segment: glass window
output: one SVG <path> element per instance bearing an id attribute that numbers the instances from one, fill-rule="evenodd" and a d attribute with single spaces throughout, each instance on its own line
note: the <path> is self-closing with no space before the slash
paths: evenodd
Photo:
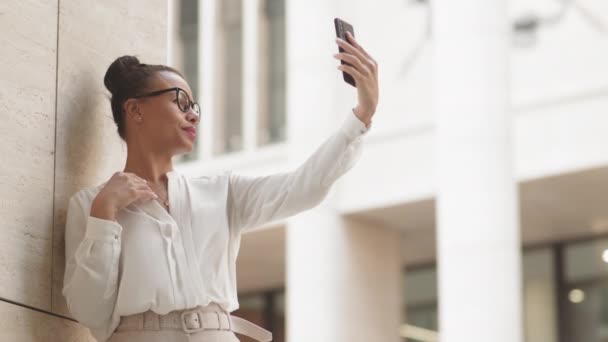
<path id="1" fill-rule="evenodd" d="M 200 37 L 199 0 L 173 0 L 171 15 L 173 24 L 171 28 L 171 65 L 182 71 L 199 102 L 203 101 L 199 87 L 199 79 L 203 72 L 211 72 L 213 76 L 213 107 L 210 113 L 203 113 L 203 125 L 205 115 L 213 115 L 213 125 L 210 129 L 211 134 L 210 151 L 214 156 L 244 150 L 243 85 L 243 0 L 227 0 L 217 1 L 215 30 L 214 63 L 211 70 L 207 71 L 200 70 Z M 256 146 L 263 146 L 284 141 L 286 136 L 286 47 L 285 0 L 259 0 L 257 11 L 258 19 L 257 70 L 257 82 L 256 89 L 258 117 L 251 133 L 256 136 Z M 202 139 L 197 139 L 192 153 L 180 156 L 178 162 L 194 160 L 200 154 Z"/>
<path id="2" fill-rule="evenodd" d="M 282 342 L 286 341 L 285 330 L 286 323 L 285 318 L 285 290 L 280 291 L 276 292 L 273 301 L 273 321 L 274 319 L 273 328 L 273 341 Z"/>
<path id="3" fill-rule="evenodd" d="M 242 150 L 243 146 L 242 93 L 242 41 L 243 37 L 242 0 L 223 0 L 218 2 L 218 33 L 215 70 L 216 74 L 216 89 L 218 97 L 214 114 L 215 127 L 213 131 L 214 149 L 214 154 L 222 154 Z"/>
<path id="4" fill-rule="evenodd" d="M 258 60 L 258 112 L 257 139 L 258 145 L 265 145 L 284 141 L 286 136 L 286 75 L 285 0 L 264 0 L 259 2 L 260 6 L 259 11 Z"/>
<path id="5" fill-rule="evenodd" d="M 556 299 L 557 287 L 555 275 L 555 261 L 553 248 L 533 248 L 524 252 L 523 259 L 523 279 L 524 321 L 526 341 L 531 342 L 541 341 L 546 342 L 558 342 L 557 315 L 557 308 Z M 438 289 L 436 269 L 434 265 L 428 267 L 411 269 L 406 271 L 404 282 L 405 317 L 407 324 L 435 331 L 439 331 L 438 312 Z M 407 339 L 406 342 L 417 342 L 417 340 Z"/>
<path id="6" fill-rule="evenodd" d="M 600 239 L 590 241 L 575 243 L 566 246 L 564 251 L 565 283 L 560 299 L 564 306 L 563 320 L 564 324 L 562 334 L 566 336 L 565 342 L 588 341 L 601 342 L 608 341 L 608 239 Z"/>
<path id="7" fill-rule="evenodd" d="M 173 31 L 171 35 L 172 44 L 171 59 L 171 66 L 182 72 L 192 90 L 193 95 L 199 102 L 200 94 L 198 87 L 199 75 L 198 63 L 199 53 L 198 24 L 199 26 L 198 13 L 198 0 L 174 0 L 173 5 L 173 22 L 175 23 L 171 29 Z M 183 162 L 193 160 L 197 158 L 201 140 L 196 138 L 192 152 L 180 156 L 177 162 Z"/>
<path id="8" fill-rule="evenodd" d="M 404 281 L 405 292 L 404 296 L 405 302 L 405 316 L 407 324 L 435 331 L 438 331 L 438 308 L 437 285 L 437 276 L 435 266 L 411 270 L 406 273 Z M 417 341 L 412 339 L 406 339 L 407 342 L 412 342 Z"/>
<path id="9" fill-rule="evenodd" d="M 259 292 L 239 295 L 239 309 L 232 313 L 236 316 L 243 318 L 272 332 L 273 334 L 273 342 L 285 342 L 285 293 L 283 289 L 264 292 Z M 256 341 L 245 336 L 239 336 L 240 341 L 245 342 Z"/>
<path id="10" fill-rule="evenodd" d="M 523 257 L 523 302 L 524 326 L 525 340 L 529 342 L 541 341 L 546 342 L 558 342 L 557 315 L 557 287 L 555 271 L 555 253 L 553 248 L 549 247 L 547 248 L 533 249 L 525 251 Z"/>

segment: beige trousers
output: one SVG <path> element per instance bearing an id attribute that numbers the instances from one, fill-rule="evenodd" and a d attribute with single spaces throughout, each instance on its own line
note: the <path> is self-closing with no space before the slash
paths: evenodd
<path id="1" fill-rule="evenodd" d="M 234 332 L 230 331 L 221 331 L 217 330 L 203 331 L 189 334 L 179 330 L 155 330 L 142 328 L 135 330 L 121 331 L 121 323 L 117 329 L 107 342 L 238 342 L 239 340 Z M 149 312 L 145 315 L 141 314 L 145 320 L 160 320 L 160 315 Z M 222 309 L 216 304 L 213 303 L 203 309 L 205 311 L 219 311 Z M 149 326 L 150 322 L 146 322 L 145 326 Z"/>

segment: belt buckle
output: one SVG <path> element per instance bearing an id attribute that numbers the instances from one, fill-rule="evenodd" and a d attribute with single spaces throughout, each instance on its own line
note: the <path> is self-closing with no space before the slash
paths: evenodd
<path id="1" fill-rule="evenodd" d="M 216 313 L 218 321 L 218 330 L 223 331 L 232 331 L 232 319 L 231 315 L 227 312 L 217 312 L 216 310 Z M 221 321 L 220 314 L 222 314 L 226 316 L 228 324 L 228 327 L 226 328 L 222 328 L 222 323 Z"/>
<path id="2" fill-rule="evenodd" d="M 192 333 L 201 331 L 206 330 L 204 329 L 202 320 L 199 314 L 197 309 L 191 309 L 193 310 L 189 310 L 183 311 L 180 315 L 180 319 L 183 331 L 187 333 Z M 185 316 L 189 314 L 194 314 L 192 313 L 196 314 L 199 324 L 200 327 L 191 329 L 187 327 Z"/>

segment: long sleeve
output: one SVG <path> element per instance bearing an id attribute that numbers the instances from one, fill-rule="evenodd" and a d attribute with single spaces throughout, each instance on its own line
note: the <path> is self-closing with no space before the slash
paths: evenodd
<path id="1" fill-rule="evenodd" d="M 312 208 L 321 202 L 326 196 L 334 182 L 351 168 L 359 158 L 362 147 L 362 137 L 369 129 L 351 112 L 346 118 L 342 126 L 323 143 L 303 164 L 293 171 L 258 177 L 243 176 L 231 173 L 229 183 L 228 213 L 230 226 L 238 230 L 254 227 L 268 222 L 284 218 Z"/>
<path id="2" fill-rule="evenodd" d="M 121 249 L 121 239 L 122 227 L 117 222 L 94 217 L 84 210 L 83 205 L 77 200 L 77 196 L 72 196 L 69 201 L 65 231 L 65 244 L 66 268 L 64 276 L 64 286 L 62 292 L 67 301 L 68 309 L 75 319 L 91 329 L 97 339 L 103 340 L 111 334 L 110 327 L 117 294 L 117 289 L 119 258 Z"/>

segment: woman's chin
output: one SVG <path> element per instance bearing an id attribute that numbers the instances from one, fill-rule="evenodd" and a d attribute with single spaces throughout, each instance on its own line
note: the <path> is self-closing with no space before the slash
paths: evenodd
<path id="1" fill-rule="evenodd" d="M 191 153 L 194 149 L 194 141 L 192 141 L 190 142 L 185 144 L 184 148 L 183 149 L 183 153 L 186 154 Z"/>
<path id="2" fill-rule="evenodd" d="M 183 153 L 188 153 L 192 152 L 193 148 L 194 148 L 195 140 L 189 137 L 184 137 L 186 138 L 182 139 L 182 149 L 184 150 Z"/>

